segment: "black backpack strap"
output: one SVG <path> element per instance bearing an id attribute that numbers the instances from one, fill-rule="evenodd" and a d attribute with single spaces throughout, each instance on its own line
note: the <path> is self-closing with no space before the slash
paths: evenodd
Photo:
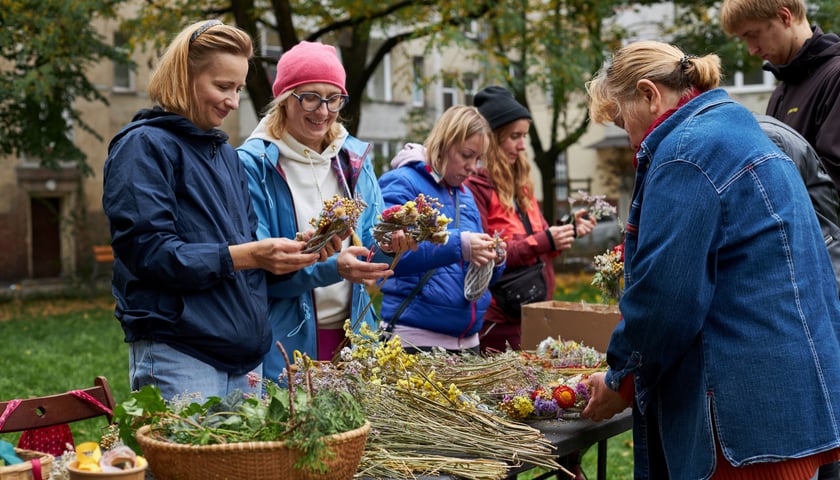
<path id="1" fill-rule="evenodd" d="M 412 300 L 422 289 L 425 284 L 432 276 L 436 269 L 429 269 L 410 293 L 405 298 L 389 321 L 385 331 L 391 333 L 393 330 L 397 320 Z"/>

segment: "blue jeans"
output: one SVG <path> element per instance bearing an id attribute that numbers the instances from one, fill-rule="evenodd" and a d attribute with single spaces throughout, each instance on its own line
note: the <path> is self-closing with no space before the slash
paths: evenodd
<path id="1" fill-rule="evenodd" d="M 146 385 L 154 385 L 160 388 L 163 399 L 170 400 L 177 398 L 188 398 L 193 401 L 200 402 L 214 396 L 224 398 L 228 393 L 238 389 L 248 394 L 259 395 L 261 391 L 262 364 L 254 370 L 257 380 L 253 387 L 249 382 L 248 375 L 232 375 L 181 352 L 164 343 L 141 340 L 129 344 L 129 370 L 131 391 L 135 391 Z"/>

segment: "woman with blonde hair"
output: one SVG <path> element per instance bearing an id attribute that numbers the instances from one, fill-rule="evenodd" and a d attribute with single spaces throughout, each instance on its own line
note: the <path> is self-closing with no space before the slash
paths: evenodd
<path id="1" fill-rule="evenodd" d="M 287 274 L 317 261 L 320 255 L 303 252 L 304 242 L 281 238 L 256 239 L 257 222 L 249 197 L 244 171 L 225 133 L 218 129 L 230 112 L 238 108 L 253 50 L 251 39 L 244 31 L 216 20 L 193 23 L 180 32 L 169 45 L 150 81 L 148 92 L 156 107 L 142 110 L 111 140 L 104 169 L 103 209 L 109 220 L 115 259 L 112 290 L 116 300 L 115 314 L 121 323 L 129 349 L 130 388 L 135 391 L 146 385 L 156 385 L 167 400 L 183 394 L 223 397 L 235 389 L 259 394 L 259 386 L 249 382 L 249 372 L 261 373 L 262 356 L 272 347 L 270 327 L 266 320 L 266 270 L 274 274 Z"/>
<path id="2" fill-rule="evenodd" d="M 489 234 L 499 232 L 507 245 L 505 277 L 538 264 L 542 265 L 542 281 L 545 286 L 545 296 L 539 300 L 551 300 L 555 286 L 553 259 L 563 251 L 571 247 L 575 239 L 590 233 L 596 222 L 588 218 L 586 210 L 578 210 L 572 223 L 564 225 L 550 225 L 543 216 L 534 193 L 534 185 L 530 175 L 531 166 L 526 153 L 526 141 L 531 122 L 531 114 L 513 96 L 509 90 L 499 86 L 488 86 L 475 95 L 475 105 L 489 123 L 493 131 L 483 165 L 466 182 L 474 196 L 481 215 L 484 231 Z M 480 334 L 481 350 L 503 351 L 508 347 L 519 351 L 521 335 L 521 305 L 508 305 L 500 298 L 495 296 L 484 317 L 484 325 Z"/>
<path id="3" fill-rule="evenodd" d="M 456 352 L 465 351 L 478 352 L 479 342 L 478 333 L 482 326 L 482 318 L 490 303 L 490 293 L 486 291 L 474 301 L 465 298 L 465 278 L 471 262 L 478 268 L 495 261 L 491 283 L 497 278 L 504 267 L 504 257 L 499 255 L 504 247 L 483 231 L 479 212 L 471 192 L 462 184 L 475 171 L 489 144 L 490 127 L 475 107 L 457 105 L 447 109 L 437 121 L 423 145 L 409 143 L 391 160 L 392 169 L 381 176 L 380 183 L 386 206 L 402 205 L 422 194 L 426 197 L 437 199 L 441 206 L 439 211 L 453 221 L 447 226 L 450 233 L 446 245 L 422 242 L 415 251 L 404 253 L 394 270 L 396 275 L 384 283 L 381 311 L 385 329 L 400 337 L 404 347 L 410 351 L 425 350 L 437 347 Z"/>
<path id="4" fill-rule="evenodd" d="M 360 200 L 365 205 L 358 217 L 354 235 L 341 239 L 342 254 L 330 256 L 326 261 L 305 267 L 293 275 L 269 279 L 268 293 L 270 302 L 268 314 L 274 340 L 280 341 L 288 352 L 298 351 L 318 360 L 332 360 L 345 340 L 344 324 L 349 318 L 358 328 L 363 322 L 375 327 L 373 310 L 368 308 L 370 297 L 363 283 L 390 276 L 390 254 L 407 247 L 404 236 L 394 235 L 393 245 L 376 245 L 371 231 L 378 215 L 385 207 L 373 168 L 371 145 L 352 136 L 339 121 L 339 113 L 349 99 L 345 86 L 345 72 L 334 47 L 317 42 L 302 41 L 284 53 L 278 62 L 273 89 L 274 97 L 265 116 L 246 141 L 237 150 L 248 177 L 248 185 L 259 222 L 258 238 L 291 237 L 308 228 L 311 220 L 319 218 L 325 202 L 334 198 Z M 279 349 L 272 349 L 264 359 L 265 376 L 276 381 L 285 367 L 284 359 Z M 362 260 L 373 253 L 374 263 Z"/>
<path id="5" fill-rule="evenodd" d="M 634 450 L 636 478 L 810 480 L 820 465 L 840 458 L 840 310 L 833 273 L 813 207 L 795 164 L 765 136 L 751 112 L 731 99 L 720 86 L 720 61 L 716 55 L 693 57 L 666 43 L 646 41 L 631 43 L 617 52 L 588 85 L 591 118 L 598 122 L 613 122 L 626 131 L 635 150 L 636 182 L 625 235 L 625 290 L 620 302 L 622 319 L 613 334 L 607 351 L 609 371 L 591 376 L 592 399 L 581 416 L 597 421 L 634 405 Z"/>

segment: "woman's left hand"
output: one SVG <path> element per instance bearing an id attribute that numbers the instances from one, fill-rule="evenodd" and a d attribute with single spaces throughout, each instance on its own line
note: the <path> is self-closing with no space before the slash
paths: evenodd
<path id="1" fill-rule="evenodd" d="M 332 235 L 323 247 L 317 252 L 319 255 L 318 261 L 321 262 L 325 261 L 337 252 L 341 251 L 343 239 L 337 235 Z M 307 242 L 315 235 L 315 230 L 308 230 L 301 233 L 300 238 L 303 242 Z"/>
<path id="2" fill-rule="evenodd" d="M 405 230 L 400 229 L 392 232 L 390 238 L 390 242 L 383 242 L 378 245 L 384 252 L 392 254 L 401 253 L 408 250 L 415 251 L 418 247 L 416 240 L 410 235 L 406 234 Z"/>
<path id="3" fill-rule="evenodd" d="M 358 257 L 367 257 L 370 253 L 367 248 L 360 246 L 351 246 L 341 251 L 337 257 L 337 266 L 339 275 L 351 282 L 358 283 L 374 282 L 382 278 L 392 277 L 393 273 L 388 263 L 370 263 L 359 259 Z"/>
<path id="4" fill-rule="evenodd" d="M 496 243 L 493 237 L 485 233 L 470 232 L 469 235 L 470 250 L 469 254 L 471 263 L 475 264 L 475 266 L 480 267 L 497 258 Z"/>
<path id="5" fill-rule="evenodd" d="M 577 237 L 582 237 L 592 232 L 592 231 L 597 223 L 597 220 L 596 220 L 587 214 L 589 213 L 585 210 L 580 210 L 575 213 L 575 224 Z"/>
<path id="6" fill-rule="evenodd" d="M 619 394 L 608 387 L 605 382 L 605 372 L 597 372 L 589 376 L 589 384 L 591 391 L 590 399 L 586 407 L 581 413 L 581 418 L 588 419 L 595 421 L 600 421 L 608 419 L 621 412 L 630 406 Z"/>

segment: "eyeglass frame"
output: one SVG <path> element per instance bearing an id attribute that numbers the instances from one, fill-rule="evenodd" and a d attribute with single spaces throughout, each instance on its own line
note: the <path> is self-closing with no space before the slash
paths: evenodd
<path id="1" fill-rule="evenodd" d="M 336 113 L 342 110 L 347 104 L 349 100 L 349 95 L 340 93 L 331 96 L 327 98 L 322 97 L 321 95 L 315 92 L 303 92 L 299 94 L 293 91 L 291 95 L 298 99 L 300 105 L 303 110 L 307 112 L 314 112 L 320 109 L 321 105 L 326 105 L 326 107 L 329 112 Z M 319 104 L 314 109 L 308 110 L 303 106 L 304 95 L 315 96 L 319 100 Z M 328 102 L 337 97 L 343 99 L 340 107 L 336 110 L 331 109 Z"/>

